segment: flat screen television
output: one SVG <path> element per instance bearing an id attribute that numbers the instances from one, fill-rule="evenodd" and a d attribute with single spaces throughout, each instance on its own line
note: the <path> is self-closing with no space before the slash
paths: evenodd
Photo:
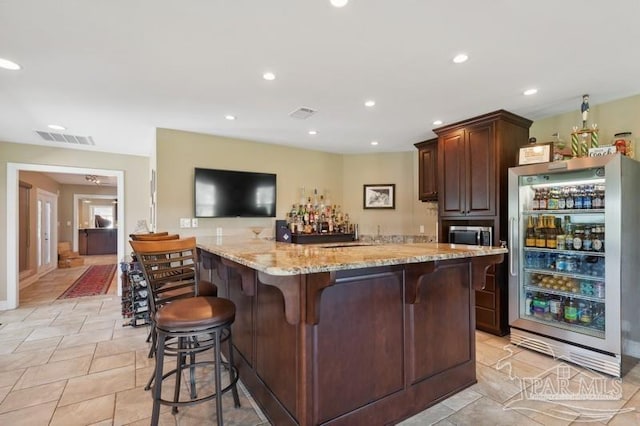
<path id="1" fill-rule="evenodd" d="M 276 217 L 276 174 L 215 169 L 195 168 L 194 185 L 195 217 L 201 218 L 224 217 Z"/>

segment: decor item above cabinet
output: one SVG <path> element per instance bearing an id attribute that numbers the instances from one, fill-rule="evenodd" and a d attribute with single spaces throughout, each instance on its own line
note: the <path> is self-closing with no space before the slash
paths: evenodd
<path id="1" fill-rule="evenodd" d="M 422 201 L 438 201 L 437 156 L 437 148 L 438 138 L 429 140 L 413 144 L 418 150 L 418 163 L 419 185 L 419 199 Z"/>
<path id="2" fill-rule="evenodd" d="M 528 142 L 528 131 L 532 121 L 502 110 L 433 130 L 438 136 L 438 169 L 441 175 L 438 181 L 439 207 L 440 217 L 491 217 L 499 214 L 500 203 L 499 196 L 501 189 L 506 190 L 506 182 L 502 182 L 508 167 L 514 166 L 518 148 Z"/>

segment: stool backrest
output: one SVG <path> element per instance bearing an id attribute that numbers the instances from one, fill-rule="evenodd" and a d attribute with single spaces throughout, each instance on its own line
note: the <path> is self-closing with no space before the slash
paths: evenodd
<path id="1" fill-rule="evenodd" d="M 177 234 L 168 234 L 168 232 L 161 233 L 141 234 L 130 234 L 130 238 L 135 241 L 152 241 L 171 240 L 178 239 L 181 237 Z"/>
<path id="2" fill-rule="evenodd" d="M 198 272 L 196 242 L 195 236 L 190 238 L 152 241 L 129 241 L 141 267 L 149 288 L 151 297 L 149 298 L 150 308 L 152 312 L 165 303 L 180 298 L 198 296 L 198 283 Z"/>

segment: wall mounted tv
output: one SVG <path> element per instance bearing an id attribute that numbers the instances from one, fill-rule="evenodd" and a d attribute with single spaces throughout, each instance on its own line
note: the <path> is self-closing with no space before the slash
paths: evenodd
<path id="1" fill-rule="evenodd" d="M 276 174 L 201 168 L 195 168 L 194 183 L 195 217 L 203 218 L 222 217 L 276 217 Z"/>

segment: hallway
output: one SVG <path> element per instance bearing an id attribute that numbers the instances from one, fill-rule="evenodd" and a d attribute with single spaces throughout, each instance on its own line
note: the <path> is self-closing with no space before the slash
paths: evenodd
<path id="1" fill-rule="evenodd" d="M 90 265 L 107 264 L 112 264 L 117 262 L 117 255 L 97 255 L 95 256 L 81 256 L 84 260 L 84 265 L 79 267 L 67 268 L 62 269 L 58 268 L 47 274 L 32 284 L 20 290 L 19 299 L 19 305 L 30 304 L 40 304 L 49 303 L 55 301 L 76 279 L 82 275 Z M 109 288 L 107 294 L 116 295 L 118 282 L 119 270 L 115 275 Z"/>

